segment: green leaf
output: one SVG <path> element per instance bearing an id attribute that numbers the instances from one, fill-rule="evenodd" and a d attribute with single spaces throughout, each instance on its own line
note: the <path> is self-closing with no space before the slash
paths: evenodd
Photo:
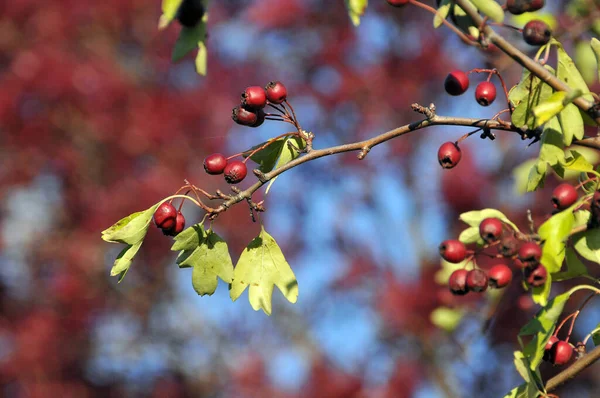
<path id="1" fill-rule="evenodd" d="M 492 0 L 470 0 L 483 14 L 488 16 L 492 20 L 501 24 L 504 20 L 504 11 L 500 5 L 496 1 Z"/>
<path id="2" fill-rule="evenodd" d="M 345 0 L 346 6 L 347 7 L 349 16 L 354 26 L 359 26 L 360 22 L 360 18 L 364 13 L 366 9 L 368 4 L 368 0 Z"/>
<path id="3" fill-rule="evenodd" d="M 573 213 L 575 218 L 574 224 L 573 227 L 574 228 L 585 225 L 588 223 L 591 216 L 591 212 L 588 210 L 578 210 Z"/>
<path id="4" fill-rule="evenodd" d="M 196 71 L 199 75 L 206 76 L 207 72 L 207 49 L 204 41 L 200 41 L 202 42 L 198 42 L 198 52 L 195 59 L 195 67 Z"/>
<path id="5" fill-rule="evenodd" d="M 535 127 L 540 126 L 545 123 L 564 109 L 565 105 L 566 92 L 559 91 L 554 93 L 547 99 L 543 102 L 535 106 L 532 111 L 536 118 Z"/>
<path id="6" fill-rule="evenodd" d="M 477 227 L 470 227 L 464 230 L 463 230 L 459 236 L 458 240 L 465 244 L 469 244 L 476 243 L 482 245 L 483 245 L 484 242 L 479 233 L 479 228 Z"/>
<path id="7" fill-rule="evenodd" d="M 201 223 L 188 228 L 175 237 L 175 242 L 170 250 L 182 250 L 176 261 L 181 268 L 188 267 L 193 267 L 192 276 L 192 283 L 195 290 L 199 295 L 212 295 L 216 290 L 218 283 L 217 276 L 227 283 L 231 283 L 233 278 L 233 265 L 226 242 L 211 230 L 205 232 Z"/>
<path id="8" fill-rule="evenodd" d="M 583 78 L 586 83 L 591 85 L 595 81 L 597 68 L 596 58 L 590 42 L 589 44 L 583 40 L 576 43 L 574 49 L 574 57 L 575 63 L 581 73 Z"/>
<path id="9" fill-rule="evenodd" d="M 255 311 L 261 309 L 269 316 L 272 311 L 271 299 L 274 286 L 276 285 L 289 302 L 295 303 L 298 296 L 298 284 L 294 274 L 273 237 L 268 234 L 261 225 L 261 231 L 258 237 L 252 240 L 242 253 L 234 270 L 233 281 L 230 286 L 230 296 L 233 301 L 237 300 L 249 285 L 249 301 Z"/>
<path id="10" fill-rule="evenodd" d="M 600 263 L 600 229 L 593 229 L 584 231 L 573 236 L 574 246 L 575 250 L 584 258 L 588 260 L 596 263 Z"/>
<path id="11" fill-rule="evenodd" d="M 580 140 L 584 137 L 584 124 L 582 116 L 578 108 L 573 104 L 569 104 L 559 113 L 558 117 L 563 133 L 563 141 L 566 146 L 571 145 L 573 138 Z"/>
<path id="12" fill-rule="evenodd" d="M 296 148 L 301 149 L 305 148 L 306 143 L 302 138 L 295 136 L 291 137 L 286 138 L 280 155 L 276 163 L 275 168 L 276 169 L 284 165 L 297 158 L 299 155 L 298 151 L 290 146 L 288 143 L 293 144 Z M 272 185 L 277 178 L 277 177 L 271 179 L 266 189 L 265 196 L 269 191 Z"/>
<path id="13" fill-rule="evenodd" d="M 452 5 L 450 0 L 442 0 L 437 10 L 433 20 L 433 24 L 434 28 L 438 28 L 442 25 L 444 20 L 448 17 L 450 11 L 451 5 Z"/>
<path id="14" fill-rule="evenodd" d="M 557 118 L 555 117 L 546 123 L 541 137 L 541 145 L 539 159 L 540 161 L 544 161 L 553 166 L 557 164 L 565 162 L 565 156 L 563 147 L 561 126 Z"/>
<path id="15" fill-rule="evenodd" d="M 102 232 L 102 239 L 107 242 L 118 243 L 122 243 L 130 245 L 134 245 L 143 241 L 155 211 L 160 203 L 159 203 L 144 211 L 137 212 L 123 218 L 107 229 Z"/>
<path id="16" fill-rule="evenodd" d="M 251 148 L 250 151 L 254 150 L 268 144 L 268 146 L 258 151 L 249 158 L 260 166 L 258 168 L 262 173 L 267 173 L 274 169 L 277 161 L 281 154 L 283 149 L 286 144 L 286 136 L 269 143 L 269 141 L 261 143 Z M 248 152 L 242 156 L 247 157 L 250 152 Z"/>
<path id="17" fill-rule="evenodd" d="M 587 85 L 573 61 L 561 45 L 557 45 L 557 52 L 558 63 L 557 68 L 557 77 L 569 86 L 572 90 L 579 90 L 583 93 L 583 97 L 587 100 L 593 102 L 593 98 Z"/>
<path id="18" fill-rule="evenodd" d="M 600 323 L 599 323 L 595 330 L 597 330 L 591 334 L 593 335 L 591 336 L 595 346 L 599 346 L 600 344 Z"/>
<path id="19" fill-rule="evenodd" d="M 131 245 L 127 245 L 120 253 L 117 257 L 111 270 L 110 273 L 111 276 L 116 276 L 120 274 L 119 283 L 121 281 L 131 265 L 132 261 L 134 257 L 137 253 L 143 241 L 140 241 L 135 244 Z"/>
<path id="20" fill-rule="evenodd" d="M 513 88 L 509 94 L 509 99 L 516 106 L 511 118 L 514 125 L 520 128 L 534 129 L 537 124 L 535 116 L 532 111 L 537 105 L 544 102 L 552 95 L 553 89 L 548 85 L 538 78 L 532 75 L 528 71 L 524 71 L 521 80 L 517 86 Z M 543 66 L 554 74 L 554 71 L 549 65 Z"/>
<path id="21" fill-rule="evenodd" d="M 175 17 L 178 10 L 183 0 L 162 0 L 162 14 L 159 20 L 159 27 L 158 25 L 159 30 L 166 28 Z"/>
<path id="22" fill-rule="evenodd" d="M 534 287 L 532 290 L 532 300 L 537 304 L 544 306 L 548 303 L 548 299 L 550 295 L 551 290 L 552 280 L 551 274 L 548 274 L 547 278 L 545 282 L 542 286 Z"/>
<path id="23" fill-rule="evenodd" d="M 567 280 L 589 274 L 586 267 L 583 263 L 578 257 L 576 253 L 573 248 L 566 248 L 566 257 L 567 271 L 552 274 L 552 280 L 556 282 L 561 281 Z"/>
<path id="24" fill-rule="evenodd" d="M 518 232 L 519 230 L 516 225 L 509 220 L 503 213 L 495 209 L 484 209 L 477 211 L 471 211 L 463 213 L 459 216 L 459 219 L 472 227 L 478 227 L 482 220 L 486 218 L 498 218 L 503 222 L 511 226 L 514 230 Z"/>
<path id="25" fill-rule="evenodd" d="M 509 393 L 504 396 L 504 398 L 537 398 L 539 395 L 539 391 L 534 383 L 524 383 L 519 386 L 512 389 Z"/>
<path id="26" fill-rule="evenodd" d="M 561 164 L 565 168 L 571 170 L 583 172 L 593 172 L 593 165 L 587 161 L 585 157 L 577 151 L 571 150 L 570 153 L 570 157 L 565 159 Z"/>
<path id="27" fill-rule="evenodd" d="M 521 195 L 527 192 L 527 188 L 529 179 L 530 172 L 537 164 L 537 159 L 530 159 L 513 168 L 512 175 L 514 182 L 513 190 L 516 194 Z M 537 167 L 536 170 L 537 173 Z"/>
<path id="28" fill-rule="evenodd" d="M 535 191 L 539 187 L 543 187 L 545 178 L 547 171 L 547 162 L 543 161 L 538 161 L 531 169 L 529 173 L 527 185 L 526 189 L 529 192 Z"/>
<path id="29" fill-rule="evenodd" d="M 201 21 L 196 27 L 182 27 L 179 35 L 172 52 L 172 61 L 176 62 L 180 60 L 190 52 L 197 48 L 199 44 L 205 40 L 206 36 L 206 25 L 204 21 Z"/>
<path id="30" fill-rule="evenodd" d="M 566 241 L 574 224 L 575 218 L 572 212 L 573 206 L 554 215 L 540 226 L 538 233 L 544 242 L 541 261 L 540 261 L 546 268 L 549 273 L 554 273 L 559 271 L 562 266 L 565 254 L 565 247 Z"/>
<path id="31" fill-rule="evenodd" d="M 596 58 L 598 75 L 598 79 L 600 80 L 600 41 L 596 38 L 592 38 L 590 44 L 591 47 L 594 54 Z"/>
<path id="32" fill-rule="evenodd" d="M 444 307 L 439 307 L 434 309 L 430 315 L 430 319 L 433 324 L 439 328 L 448 332 L 454 331 L 459 324 L 464 315 L 464 310 L 452 308 Z"/>

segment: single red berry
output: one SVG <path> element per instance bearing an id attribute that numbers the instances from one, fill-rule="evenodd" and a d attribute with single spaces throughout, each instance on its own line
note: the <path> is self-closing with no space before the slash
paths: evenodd
<path id="1" fill-rule="evenodd" d="M 545 0 L 507 0 L 506 7 L 509 12 L 514 15 L 518 15 L 522 14 L 526 12 L 533 12 L 543 8 L 545 4 Z"/>
<path id="2" fill-rule="evenodd" d="M 177 210 L 175 208 L 172 204 L 168 202 L 164 202 L 158 207 L 153 216 L 154 220 L 156 226 L 164 230 L 169 229 L 175 226 L 177 214 Z"/>
<path id="3" fill-rule="evenodd" d="M 491 243 L 495 242 L 501 238 L 503 230 L 503 225 L 502 221 L 496 218 L 486 218 L 480 223 L 479 228 L 479 232 L 482 239 L 487 243 Z"/>
<path id="4" fill-rule="evenodd" d="M 499 264 L 490 268 L 487 274 L 489 279 L 489 286 L 495 288 L 503 288 L 509 285 L 512 280 L 512 270 L 507 266 L 503 264 Z"/>
<path id="5" fill-rule="evenodd" d="M 509 235 L 502 238 L 500 243 L 498 247 L 498 253 L 505 257 L 511 257 L 518 253 L 519 246 L 519 242 L 513 235 Z"/>
<path id="6" fill-rule="evenodd" d="M 486 290 L 488 285 L 488 277 L 485 271 L 478 269 L 474 269 L 468 272 L 466 280 L 467 286 L 470 291 L 477 292 L 482 292 Z"/>
<path id="7" fill-rule="evenodd" d="M 456 143 L 452 142 L 446 142 L 439 147 L 438 154 L 438 159 L 439 163 L 442 167 L 446 169 L 450 169 L 456 166 L 460 161 L 462 156 L 461 151 L 459 147 Z"/>
<path id="8" fill-rule="evenodd" d="M 409 0 L 387 0 L 388 4 L 395 7 L 400 7 L 405 5 L 409 3 Z"/>
<path id="9" fill-rule="evenodd" d="M 230 184 L 235 184 L 240 182 L 246 177 L 247 173 L 247 168 L 245 163 L 238 160 L 228 163 L 224 170 L 224 174 L 226 182 Z"/>
<path id="10" fill-rule="evenodd" d="M 459 263 L 463 261 L 466 257 L 466 248 L 464 244 L 458 240 L 445 240 L 440 244 L 439 249 L 440 256 L 445 260 L 451 263 Z"/>
<path id="11" fill-rule="evenodd" d="M 246 126 L 252 126 L 256 124 L 258 120 L 258 116 L 257 113 L 247 109 L 241 106 L 232 109 L 232 119 L 238 124 Z"/>
<path id="12" fill-rule="evenodd" d="M 265 90 L 259 86 L 249 86 L 242 94 L 242 104 L 245 108 L 250 109 L 263 109 L 266 105 L 267 98 Z"/>
<path id="13" fill-rule="evenodd" d="M 178 212 L 176 218 L 175 224 L 172 228 L 168 229 L 163 229 L 163 234 L 166 235 L 171 236 L 175 236 L 182 232 L 185 227 L 185 218 L 181 212 Z"/>
<path id="14" fill-rule="evenodd" d="M 271 81 L 265 86 L 266 96 L 268 101 L 274 104 L 281 104 L 286 100 L 287 96 L 287 90 L 285 86 L 279 81 L 275 82 Z"/>
<path id="15" fill-rule="evenodd" d="M 456 96 L 461 95 L 466 92 L 469 86 L 469 79 L 466 73 L 459 70 L 455 70 L 450 73 L 447 76 L 444 83 L 444 87 L 447 93 L 451 95 Z"/>
<path id="16" fill-rule="evenodd" d="M 540 20 L 531 20 L 524 26 L 522 34 L 525 42 L 531 45 L 538 46 L 543 45 L 548 43 L 552 35 L 550 27 L 544 22 Z"/>
<path id="17" fill-rule="evenodd" d="M 469 290 L 467 287 L 466 283 L 468 271 L 464 269 L 460 269 L 455 271 L 450 275 L 449 282 L 449 288 L 452 294 L 457 295 L 463 295 L 467 294 Z"/>
<path id="18" fill-rule="evenodd" d="M 257 117 L 257 121 L 252 125 L 249 127 L 258 127 L 264 123 L 265 119 L 265 111 L 264 113 L 263 109 L 259 109 L 256 111 Z"/>
<path id="19" fill-rule="evenodd" d="M 550 349 L 549 358 L 550 356 L 550 362 L 554 365 L 564 365 L 570 361 L 572 357 L 573 353 L 573 348 L 568 342 L 564 341 L 559 341 L 554 343 Z"/>
<path id="20" fill-rule="evenodd" d="M 542 249 L 537 243 L 533 242 L 527 242 L 522 244 L 519 250 L 518 255 L 519 260 L 523 263 L 525 267 L 535 265 L 539 262 L 542 255 Z"/>
<path id="21" fill-rule="evenodd" d="M 560 340 L 554 335 L 553 334 L 547 342 L 544 349 L 543 360 L 546 361 L 550 361 L 550 354 L 552 346 Z"/>
<path id="22" fill-rule="evenodd" d="M 185 27 L 192 28 L 198 24 L 202 18 L 205 12 L 205 10 L 201 0 L 183 0 L 176 13 L 176 17 L 180 24 Z"/>
<path id="23" fill-rule="evenodd" d="M 482 106 L 487 106 L 491 105 L 494 101 L 496 97 L 496 88 L 494 84 L 487 81 L 485 81 L 478 84 L 476 88 L 475 94 L 475 98 L 478 103 Z"/>
<path id="24" fill-rule="evenodd" d="M 533 267 L 529 267 L 525 269 L 525 279 L 528 285 L 534 287 L 538 287 L 543 285 L 546 283 L 548 274 L 546 268 L 541 264 L 536 265 L 538 266 Z"/>
<path id="25" fill-rule="evenodd" d="M 227 164 L 227 160 L 224 155 L 219 153 L 215 153 L 206 157 L 204 161 L 204 168 L 207 174 L 216 175 L 223 173 L 224 170 Z"/>
<path id="26" fill-rule="evenodd" d="M 552 201 L 554 207 L 559 210 L 563 210 L 569 207 L 575 203 L 578 198 L 578 194 L 576 188 L 570 184 L 566 183 L 562 183 L 555 188 L 553 192 L 551 201 Z"/>

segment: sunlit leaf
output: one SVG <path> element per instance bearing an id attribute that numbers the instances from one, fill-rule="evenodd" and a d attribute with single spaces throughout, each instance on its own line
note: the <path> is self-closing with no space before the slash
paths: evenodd
<path id="1" fill-rule="evenodd" d="M 180 6 L 183 0 L 162 0 L 162 14 L 159 20 L 159 24 L 158 26 L 159 30 L 166 28 L 175 17 Z"/>
<path id="2" fill-rule="evenodd" d="M 134 245 L 143 240 L 146 234 L 154 213 L 159 205 L 157 204 L 146 210 L 134 213 L 118 221 L 113 225 L 102 232 L 102 240 L 109 242 L 122 243 L 130 245 Z"/>
<path id="3" fill-rule="evenodd" d="M 540 226 L 538 233 L 544 242 L 542 256 L 540 261 L 546 268 L 549 273 L 559 272 L 564 259 L 566 239 L 568 238 L 574 223 L 575 219 L 571 208 L 562 211 L 552 216 Z"/>
<path id="4" fill-rule="evenodd" d="M 437 10 L 433 20 L 433 24 L 434 28 L 438 28 L 442 25 L 444 20 L 448 17 L 450 11 L 451 5 L 452 5 L 450 0 L 442 0 Z"/>
<path id="5" fill-rule="evenodd" d="M 540 126 L 545 123 L 564 109 L 565 105 L 566 92 L 559 91 L 554 93 L 548 98 L 544 102 L 540 103 L 533 108 L 532 112 L 536 118 L 535 127 Z"/>
<path id="6" fill-rule="evenodd" d="M 572 248 L 568 247 L 566 250 L 566 256 L 565 258 L 567 266 L 567 271 L 552 274 L 552 280 L 556 282 L 561 281 L 567 280 L 589 274 L 586 267 L 583 263 L 578 257 L 576 253 Z"/>
<path id="7" fill-rule="evenodd" d="M 366 9 L 368 4 L 368 0 L 345 0 L 345 2 L 348 12 L 350 18 L 354 26 L 359 26 L 360 22 L 360 18 L 364 13 Z"/>
<path id="8" fill-rule="evenodd" d="M 596 58 L 597 68 L 598 74 L 598 78 L 600 81 L 600 41 L 596 38 L 592 38 L 590 44 L 592 51 L 593 51 Z"/>
<path id="9" fill-rule="evenodd" d="M 439 307 L 432 311 L 430 318 L 431 321 L 435 326 L 448 332 L 454 331 L 459 324 L 464 315 L 464 310 L 453 308 L 443 307 Z"/>
<path id="10" fill-rule="evenodd" d="M 593 101 L 593 98 L 587 85 L 573 61 L 562 46 L 557 46 L 557 56 L 558 60 L 557 69 L 557 77 L 574 90 L 578 89 L 582 92 L 585 99 L 589 101 Z"/>
<path id="11" fill-rule="evenodd" d="M 305 147 L 306 143 L 302 138 L 295 136 L 291 137 L 288 137 L 285 139 L 283 147 L 280 155 L 276 163 L 275 168 L 276 169 L 284 165 L 297 158 L 299 154 L 297 150 L 288 144 L 289 143 L 293 144 L 297 148 L 301 150 Z M 276 176 L 275 178 L 271 179 L 264 194 L 268 194 L 269 190 L 277 178 Z"/>
<path id="12" fill-rule="evenodd" d="M 478 227 L 482 220 L 488 218 L 497 218 L 507 224 L 511 226 L 515 231 L 519 231 L 516 225 L 512 222 L 501 212 L 495 209 L 485 209 L 481 210 L 470 211 L 463 213 L 459 216 L 459 219 L 472 227 Z"/>
<path id="13" fill-rule="evenodd" d="M 130 267 L 133 259 L 136 254 L 141 246 L 142 240 L 133 245 L 127 245 L 120 253 L 117 257 L 111 270 L 110 273 L 111 276 L 116 276 L 121 274 L 119 281 L 120 282 Z"/>
<path id="14" fill-rule="evenodd" d="M 596 263 L 600 263 L 600 229 L 592 229 L 579 233 L 573 236 L 574 246 L 575 250 L 584 258 L 588 260 Z"/>
<path id="15" fill-rule="evenodd" d="M 471 4 L 472 2 L 483 14 L 488 16 L 492 21 L 500 23 L 504 22 L 504 11 L 500 5 L 493 0 L 471 0 Z"/>

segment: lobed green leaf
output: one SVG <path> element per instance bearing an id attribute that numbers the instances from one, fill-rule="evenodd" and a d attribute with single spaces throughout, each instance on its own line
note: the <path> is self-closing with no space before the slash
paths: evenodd
<path id="1" fill-rule="evenodd" d="M 134 213 L 118 221 L 110 227 L 102 232 L 102 239 L 107 242 L 118 243 L 122 243 L 130 245 L 134 245 L 143 240 L 146 234 L 152 218 L 159 204 L 157 204 L 146 210 Z"/>

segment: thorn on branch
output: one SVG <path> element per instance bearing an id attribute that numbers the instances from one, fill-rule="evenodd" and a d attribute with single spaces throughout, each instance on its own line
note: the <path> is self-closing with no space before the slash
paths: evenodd
<path id="1" fill-rule="evenodd" d="M 435 105 L 432 103 L 427 107 L 420 105 L 417 103 L 412 103 L 411 106 L 412 110 L 418 113 L 425 115 L 427 119 L 431 119 L 435 117 L 436 113 L 435 114 L 436 109 Z"/>
<path id="2" fill-rule="evenodd" d="M 357 156 L 357 157 L 359 160 L 363 160 L 369 152 L 371 148 L 368 146 L 364 146 L 366 147 L 363 147 Z"/>

